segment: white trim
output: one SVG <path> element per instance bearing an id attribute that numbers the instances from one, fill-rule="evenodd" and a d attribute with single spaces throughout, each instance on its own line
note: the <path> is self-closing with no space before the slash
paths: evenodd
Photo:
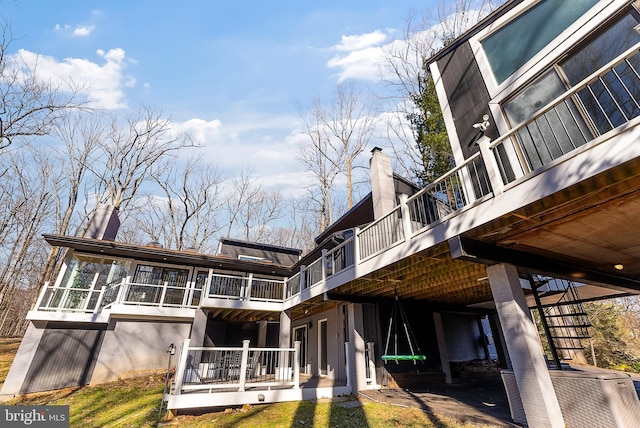
<path id="1" fill-rule="evenodd" d="M 309 338 L 308 337 L 309 333 L 308 324 L 302 324 L 296 326 L 292 328 L 292 332 L 291 343 L 293 344 L 296 340 L 296 330 L 305 330 L 304 339 L 304 344 L 302 341 L 300 346 L 304 346 L 304 354 L 305 360 L 301 366 L 301 373 L 308 374 L 307 369 L 309 357 L 308 352 L 308 342 Z"/>

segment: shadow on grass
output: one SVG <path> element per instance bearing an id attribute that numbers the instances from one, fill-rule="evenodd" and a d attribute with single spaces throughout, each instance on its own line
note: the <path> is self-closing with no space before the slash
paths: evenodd
<path id="1" fill-rule="evenodd" d="M 365 428 L 370 426 L 365 413 L 359 400 L 355 397 L 351 397 L 348 401 L 340 402 L 331 404 L 330 411 L 329 426 L 346 427 L 360 427 Z"/>

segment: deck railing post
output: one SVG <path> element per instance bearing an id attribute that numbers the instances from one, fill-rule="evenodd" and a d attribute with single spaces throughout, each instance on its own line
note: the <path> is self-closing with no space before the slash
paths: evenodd
<path id="1" fill-rule="evenodd" d="M 299 356 L 301 341 L 294 341 L 293 364 L 293 383 L 294 381 L 293 389 L 299 389 L 300 385 L 299 381 L 300 371 L 300 367 Z"/>
<path id="2" fill-rule="evenodd" d="M 189 350 L 190 339 L 185 339 L 182 346 L 176 372 L 175 383 L 175 395 L 180 395 L 186 367 Z"/>
<path id="3" fill-rule="evenodd" d="M 117 304 L 122 303 L 126 295 L 127 290 L 129 286 L 129 284 L 128 277 L 122 279 L 121 285 L 118 291 L 118 294 L 114 303 L 115 304 Z"/>
<path id="4" fill-rule="evenodd" d="M 238 391 L 245 391 L 246 375 L 248 363 L 249 353 L 249 346 L 250 340 L 243 340 L 242 354 L 240 367 L 239 380 L 239 384 Z"/>
<path id="5" fill-rule="evenodd" d="M 353 244 L 354 266 L 355 267 L 357 266 L 360 260 L 360 256 L 359 237 L 359 231 L 360 231 L 359 227 L 356 227 L 352 230 L 354 230 L 353 239 L 354 239 Z"/>
<path id="6" fill-rule="evenodd" d="M 106 287 L 102 287 L 99 293 L 99 296 L 96 303 L 94 308 L 93 309 L 93 313 L 98 313 L 101 305 L 101 303 L 103 300 Z"/>
<path id="7" fill-rule="evenodd" d="M 244 295 L 245 300 L 251 300 L 251 292 L 253 284 L 253 273 L 249 273 L 248 276 L 246 283 L 246 286 L 244 291 Z M 239 296 L 242 298 L 244 296 Z"/>
<path id="8" fill-rule="evenodd" d="M 326 268 L 327 266 L 327 255 L 328 251 L 327 249 L 323 249 L 321 255 L 321 267 L 322 283 L 326 282 L 327 276 L 328 273 Z M 328 274 L 332 275 L 334 273 L 332 272 Z"/>
<path id="9" fill-rule="evenodd" d="M 412 234 L 411 222 L 410 211 L 408 203 L 408 196 L 405 194 L 401 194 L 399 197 L 400 207 L 402 219 L 402 226 L 404 230 L 404 239 L 405 241 L 409 240 Z"/>
<path id="10" fill-rule="evenodd" d="M 503 193 L 503 185 L 497 162 L 493 153 L 489 146 L 491 142 L 490 137 L 484 136 L 478 140 L 480 152 L 486 168 L 488 177 L 491 184 L 494 196 Z"/>
<path id="11" fill-rule="evenodd" d="M 45 281 L 42 289 L 37 300 L 34 308 L 37 310 L 39 309 L 41 305 L 45 295 L 49 286 L 49 281 Z"/>
<path id="12" fill-rule="evenodd" d="M 300 270 L 300 292 L 304 289 L 306 288 L 306 267 L 305 265 L 301 265 Z"/>

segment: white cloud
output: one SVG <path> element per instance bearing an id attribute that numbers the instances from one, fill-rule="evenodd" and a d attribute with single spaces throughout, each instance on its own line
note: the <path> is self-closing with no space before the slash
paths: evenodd
<path id="1" fill-rule="evenodd" d="M 328 61 L 327 66 L 331 68 L 336 68 L 340 69 L 338 76 L 338 81 L 341 82 L 350 79 L 362 79 L 374 81 L 378 80 L 380 76 L 380 67 L 385 57 L 384 51 L 379 47 L 370 47 L 365 49 L 361 49 L 350 52 L 346 55 L 337 55 Z"/>
<path id="2" fill-rule="evenodd" d="M 384 59 L 383 43 L 388 40 L 389 35 L 380 30 L 376 30 L 373 32 L 356 35 L 343 35 L 340 42 L 330 49 L 337 52 L 327 63 L 328 68 L 335 68 L 339 70 L 338 77 L 339 82 L 349 79 L 362 79 L 374 81 L 378 79 L 380 74 L 379 69 Z"/>
<path id="3" fill-rule="evenodd" d="M 95 28 L 95 26 L 93 25 L 89 25 L 87 26 L 78 26 L 74 29 L 72 34 L 75 36 L 83 37 L 87 36 L 91 34 Z"/>
<path id="4" fill-rule="evenodd" d="M 95 29 L 95 25 L 77 25 L 74 27 L 68 24 L 60 25 L 62 24 L 56 24 L 53 29 L 57 32 L 63 32 L 72 36 L 77 37 L 85 37 L 90 35 Z"/>
<path id="5" fill-rule="evenodd" d="M 196 144 L 201 145 L 205 145 L 210 142 L 215 141 L 220 133 L 220 129 L 222 125 L 221 121 L 216 119 L 209 121 L 208 122 L 202 119 L 195 118 L 182 122 L 176 122 L 172 123 L 172 130 L 177 134 L 185 134 L 191 137 L 192 141 Z"/>
<path id="6" fill-rule="evenodd" d="M 40 55 L 23 49 L 19 50 L 13 58 L 18 66 L 30 73 L 36 72 L 38 79 L 56 84 L 62 89 L 71 90 L 72 86 L 80 86 L 82 92 L 93 106 L 101 108 L 114 109 L 125 107 L 123 86 L 131 86 L 136 83 L 134 78 L 123 73 L 126 67 L 125 52 L 121 47 L 105 51 L 100 49 L 95 53 L 105 61 L 102 65 L 84 58 L 66 58 L 61 61 L 51 56 Z"/>
<path id="7" fill-rule="evenodd" d="M 329 48 L 336 53 L 327 63 L 327 67 L 338 70 L 337 79 L 341 82 L 348 79 L 359 79 L 377 81 L 385 73 L 386 63 L 388 56 L 387 52 L 396 52 L 402 55 L 412 55 L 412 48 L 419 47 L 424 53 L 442 45 L 441 34 L 460 34 L 465 31 L 489 12 L 487 8 L 480 10 L 472 7 L 462 14 L 455 11 L 449 14 L 443 19 L 429 28 L 413 33 L 411 40 L 404 40 L 392 37 L 395 31 L 391 29 L 383 31 L 378 29 L 372 32 L 355 35 L 342 35 L 340 42 Z M 413 62 L 416 58 L 406 58 Z M 385 75 L 386 79 L 394 76 Z M 407 49 L 408 44 L 412 45 Z"/>
<path id="8" fill-rule="evenodd" d="M 374 32 L 357 35 L 342 35 L 341 42 L 334 46 L 333 49 L 339 51 L 347 51 L 347 52 L 369 48 L 373 46 L 378 46 L 388 38 L 388 35 L 379 30 L 375 30 Z"/>

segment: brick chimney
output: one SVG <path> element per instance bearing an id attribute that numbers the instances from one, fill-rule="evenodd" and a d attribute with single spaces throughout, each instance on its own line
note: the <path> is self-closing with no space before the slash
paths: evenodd
<path id="1" fill-rule="evenodd" d="M 103 240 L 114 241 L 120 226 L 120 221 L 118 217 L 118 209 L 109 205 L 99 204 L 96 208 L 93 218 L 91 220 L 88 228 L 83 237 Z"/>
<path id="2" fill-rule="evenodd" d="M 385 214 L 390 212 L 396 205 L 396 195 L 390 158 L 382 153 L 382 149 L 378 147 L 372 149 L 372 156 L 370 160 L 370 171 L 372 195 L 374 211 L 374 219 L 379 219 Z"/>

